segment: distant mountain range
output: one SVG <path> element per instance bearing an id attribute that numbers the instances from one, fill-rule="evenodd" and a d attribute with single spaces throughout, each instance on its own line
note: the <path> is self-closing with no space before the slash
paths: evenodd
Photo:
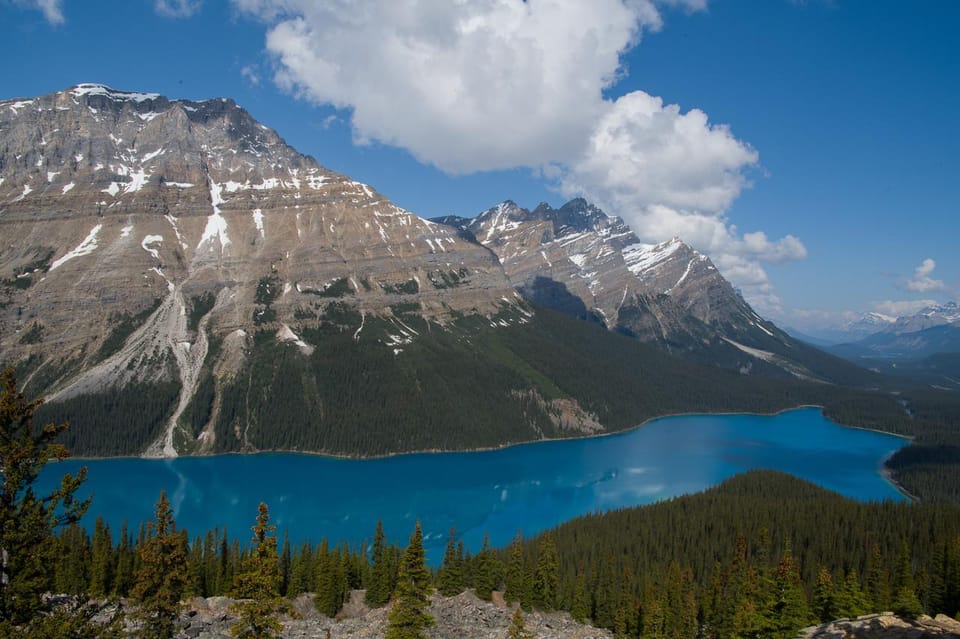
<path id="1" fill-rule="evenodd" d="M 72 421 L 71 448 L 82 453 L 164 455 L 278 448 L 354 454 L 491 446 L 517 441 L 616 430 L 658 413 L 703 409 L 777 409 L 797 400 L 789 384 L 801 381 L 872 385 L 872 374 L 794 339 L 755 313 L 710 261 L 677 238 L 658 245 L 643 244 L 623 222 L 579 198 L 555 209 L 544 203 L 531 211 L 506 201 L 473 217 L 428 221 L 400 208 L 370 187 L 327 169 L 300 153 L 230 100 L 187 101 L 87 84 L 44 96 L 0 102 L 0 356 L 0 362 L 13 365 L 30 393 L 47 395 L 46 415 Z M 777 380 L 779 392 L 767 397 L 764 379 Z"/>

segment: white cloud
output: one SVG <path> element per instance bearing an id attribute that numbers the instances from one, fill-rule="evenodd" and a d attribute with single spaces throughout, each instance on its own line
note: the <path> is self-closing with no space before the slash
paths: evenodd
<path id="1" fill-rule="evenodd" d="M 248 65 L 241 68 L 241 76 L 245 79 L 253 86 L 259 86 L 261 81 L 259 73 L 254 65 Z"/>
<path id="2" fill-rule="evenodd" d="M 929 299 L 921 300 L 905 300 L 895 301 L 891 300 L 870 302 L 871 307 L 875 310 L 889 316 L 896 317 L 914 314 L 923 309 L 932 306 L 936 306 L 939 302 Z"/>
<path id="3" fill-rule="evenodd" d="M 156 13 L 162 16 L 174 19 L 182 19 L 191 17 L 200 11 L 202 4 L 202 0 L 155 0 L 154 7 Z"/>
<path id="4" fill-rule="evenodd" d="M 22 7 L 36 9 L 41 11 L 48 22 L 53 25 L 60 25 L 64 23 L 65 19 L 62 10 L 62 0 L 14 0 L 15 4 Z"/>
<path id="5" fill-rule="evenodd" d="M 935 280 L 930 277 L 936 266 L 936 262 L 930 258 L 926 258 L 915 270 L 913 276 L 906 282 L 906 286 L 910 291 L 919 292 L 926 292 L 943 290 L 946 286 L 942 280 Z"/>
<path id="6" fill-rule="evenodd" d="M 581 149 L 607 105 L 601 92 L 615 83 L 621 73 L 620 54 L 636 42 L 644 29 L 659 29 L 663 21 L 652 0 L 480 0 L 472 3 L 445 0 L 372 0 L 361 5 L 345 0 L 318 3 L 311 0 L 234 0 L 238 8 L 268 21 L 267 47 L 279 64 L 277 84 L 307 100 L 352 110 L 351 121 L 357 141 L 377 141 L 408 149 L 420 160 L 454 173 L 532 166 L 573 158 Z"/>
<path id="7" fill-rule="evenodd" d="M 620 57 L 646 33 L 663 27 L 663 6 L 695 12 L 706 8 L 707 0 L 408 0 L 371 0 L 359 5 L 347 0 L 233 0 L 236 7 L 268 24 L 266 46 L 276 64 L 275 83 L 307 101 L 343 109 L 358 143 L 376 141 L 409 150 L 417 159 L 453 174 L 521 167 L 536 168 L 566 196 L 581 195 L 625 219 L 643 240 L 660 241 L 678 235 L 709 255 L 750 301 L 773 309 L 779 303 L 761 263 L 805 258 L 807 248 L 794 236 L 771 240 L 762 230 L 741 235 L 724 214 L 749 182 L 747 173 L 759 165 L 758 152 L 736 137 L 727 125 L 711 123 L 703 110 L 681 108 L 638 90 L 613 100 L 603 97 L 625 74 Z"/>

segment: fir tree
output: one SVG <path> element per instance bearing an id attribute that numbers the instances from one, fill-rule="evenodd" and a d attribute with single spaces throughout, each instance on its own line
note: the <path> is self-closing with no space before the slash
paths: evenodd
<path id="1" fill-rule="evenodd" d="M 872 609 L 876 611 L 884 611 L 889 610 L 891 602 L 889 572 L 881 555 L 879 543 L 874 543 L 871 547 L 867 562 L 865 581 Z"/>
<path id="2" fill-rule="evenodd" d="M 114 548 L 109 526 L 105 524 L 102 517 L 98 517 L 95 526 L 91 549 L 90 575 L 89 594 L 95 598 L 105 598 L 112 590 L 116 560 L 114 553 Z"/>
<path id="3" fill-rule="evenodd" d="M 64 474 L 58 487 L 45 495 L 35 494 L 33 486 L 40 472 L 48 462 L 68 457 L 66 449 L 55 441 L 69 427 L 65 424 L 35 427 L 32 416 L 42 400 L 27 401 L 17 388 L 13 372 L 9 368 L 0 375 L 0 508 L 0 546 L 4 555 L 0 567 L 0 627 L 20 626 L 34 619 L 41 607 L 41 595 L 48 586 L 48 576 L 55 549 L 54 531 L 60 526 L 78 521 L 91 502 L 75 500 L 75 494 L 85 479 L 86 469 L 81 469 L 76 475 Z"/>
<path id="4" fill-rule="evenodd" d="M 511 619 L 507 634 L 507 639 L 534 639 L 534 635 L 531 631 L 527 629 L 524 617 L 521 609 L 518 605 L 515 609 Z"/>
<path id="5" fill-rule="evenodd" d="M 781 556 L 774 581 L 774 598 L 771 619 L 773 632 L 772 636 L 791 637 L 795 635 L 796 631 L 810 624 L 813 619 L 796 564 L 794 561 L 790 544 L 787 542 Z"/>
<path id="6" fill-rule="evenodd" d="M 281 576 L 274 526 L 269 524 L 268 505 L 260 502 L 256 522 L 253 528 L 252 548 L 241 564 L 240 572 L 234 578 L 233 595 L 239 600 L 232 605 L 232 610 L 239 615 L 239 619 L 230 629 L 231 635 L 239 639 L 271 639 L 279 636 L 283 626 L 277 618 L 278 613 L 287 611 L 288 607 L 280 595 Z"/>
<path id="7" fill-rule="evenodd" d="M 549 532 L 542 534 L 538 547 L 533 596 L 535 604 L 546 610 L 551 610 L 557 606 L 558 600 L 559 562 L 556 547 Z"/>
<path id="8" fill-rule="evenodd" d="M 590 603 L 586 587 L 586 579 L 582 565 L 577 572 L 574 585 L 574 592 L 572 606 L 570 611 L 573 618 L 580 623 L 586 623 L 590 614 Z"/>
<path id="9" fill-rule="evenodd" d="M 401 558 L 397 586 L 396 599 L 388 615 L 388 625 L 384 639 L 426 639 L 426 629 L 434 625 L 435 621 L 427 611 L 430 586 L 430 575 L 426 567 L 420 523 L 417 522 L 415 529 Z"/>
<path id="10" fill-rule="evenodd" d="M 148 524 L 146 538 L 139 547 L 139 564 L 131 598 L 139 604 L 136 617 L 143 623 L 139 634 L 145 639 L 169 639 L 174 633 L 180 608 L 180 602 L 186 589 L 188 579 L 186 545 L 184 537 L 177 532 L 175 522 L 165 492 L 161 491 L 160 500 L 156 503 L 155 520 Z"/>
<path id="11" fill-rule="evenodd" d="M 528 599 L 524 595 L 524 588 L 525 584 L 524 573 L 524 566 L 522 533 L 518 531 L 516 536 L 511 543 L 508 551 L 509 555 L 506 573 L 504 598 L 509 603 L 519 602 Z"/>
<path id="12" fill-rule="evenodd" d="M 496 558 L 489 544 L 489 536 L 485 533 L 482 547 L 475 559 L 474 580 L 474 586 L 475 594 L 480 598 L 489 601 L 492 596 L 492 591 L 497 588 L 498 580 L 496 562 Z"/>
<path id="13" fill-rule="evenodd" d="M 834 586 L 833 578 L 829 570 L 825 567 L 821 565 L 818 569 L 817 580 L 814 586 L 813 595 L 813 612 L 821 622 L 827 622 L 837 618 L 837 593 Z"/>
<path id="14" fill-rule="evenodd" d="M 462 545 L 457 544 L 455 528 L 451 528 L 449 532 L 442 565 L 438 577 L 438 589 L 441 594 L 448 597 L 454 596 L 463 592 L 464 588 Z"/>
<path id="15" fill-rule="evenodd" d="M 898 556 L 894 580 L 894 593 L 892 609 L 897 614 L 908 617 L 916 617 L 923 613 L 923 607 L 917 595 L 911 562 L 909 544 L 903 539 Z"/>
<path id="16" fill-rule="evenodd" d="M 135 552 L 130 534 L 127 529 L 125 521 L 121 528 L 119 544 L 117 550 L 117 559 L 113 589 L 113 596 L 123 597 L 129 595 L 134 583 L 134 576 Z"/>
<path id="17" fill-rule="evenodd" d="M 369 583 L 367 586 L 365 598 L 367 604 L 373 607 L 382 606 L 388 602 L 392 593 L 391 574 L 392 570 L 382 522 L 378 519 L 373 544 L 371 558 L 372 563 Z"/>

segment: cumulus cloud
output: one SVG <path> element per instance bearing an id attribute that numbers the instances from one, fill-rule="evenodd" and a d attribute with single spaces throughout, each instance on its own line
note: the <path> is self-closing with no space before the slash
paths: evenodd
<path id="1" fill-rule="evenodd" d="M 931 278 L 932 273 L 936 267 L 936 262 L 930 258 L 926 258 L 915 270 L 913 276 L 905 283 L 908 290 L 916 292 L 926 292 L 943 290 L 945 287 L 944 281 Z"/>
<path id="2" fill-rule="evenodd" d="M 62 0 L 14 0 L 14 4 L 21 7 L 40 10 L 48 22 L 53 25 L 62 25 L 65 21 L 62 9 Z"/>
<path id="3" fill-rule="evenodd" d="M 643 240 L 660 241 L 678 235 L 709 255 L 750 300 L 774 308 L 779 303 L 761 263 L 805 258 L 807 250 L 797 237 L 769 238 L 762 230 L 742 234 L 725 218 L 727 209 L 749 183 L 748 173 L 759 165 L 759 153 L 722 124 L 711 123 L 703 110 L 681 108 L 638 90 L 611 100 L 604 96 L 626 73 L 620 58 L 649 32 L 663 28 L 663 6 L 692 12 L 706 9 L 707 0 L 479 0 L 468 2 L 441 0 L 371 0 L 360 5 L 346 0 L 232 0 L 240 11 L 267 23 L 266 47 L 276 63 L 275 83 L 304 100 L 344 110 L 357 143 L 379 142 L 407 149 L 418 159 L 453 174 L 521 167 L 535 168 L 565 196 L 581 195 L 625 219 Z"/>
<path id="4" fill-rule="evenodd" d="M 155 0 L 154 7 L 156 13 L 162 16 L 174 19 L 182 19 L 191 17 L 200 11 L 202 4 L 202 0 Z"/>

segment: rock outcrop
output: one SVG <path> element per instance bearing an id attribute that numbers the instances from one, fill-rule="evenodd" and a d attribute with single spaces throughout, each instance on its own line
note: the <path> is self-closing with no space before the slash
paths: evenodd
<path id="1" fill-rule="evenodd" d="M 302 595 L 292 603 L 298 618 L 284 618 L 283 639 L 301 639 L 330 638 L 375 639 L 383 637 L 387 624 L 388 608 L 368 609 L 363 603 L 363 591 L 353 591 L 351 600 L 337 619 L 330 619 L 317 612 L 309 595 Z M 434 639 L 501 639 L 506 636 L 513 609 L 483 601 L 468 592 L 454 597 L 433 596 L 429 610 L 436 620 L 436 625 L 428 631 L 428 636 Z M 176 637 L 182 639 L 226 639 L 230 637 L 229 628 L 236 619 L 229 609 L 232 600 L 222 597 L 215 597 L 207 599 L 198 598 L 190 601 L 182 620 L 185 626 Z M 525 625 L 537 639 L 610 639 L 611 632 L 577 623 L 566 613 L 549 613 L 532 612 L 525 614 Z"/>
<path id="2" fill-rule="evenodd" d="M 855 619 L 841 619 L 819 626 L 806 629 L 799 634 L 797 639 L 920 639 L 955 638 L 960 637 L 960 622 L 945 615 L 938 615 L 934 618 L 924 615 L 914 619 L 906 619 L 888 612 L 884 613 L 862 616 Z"/>

